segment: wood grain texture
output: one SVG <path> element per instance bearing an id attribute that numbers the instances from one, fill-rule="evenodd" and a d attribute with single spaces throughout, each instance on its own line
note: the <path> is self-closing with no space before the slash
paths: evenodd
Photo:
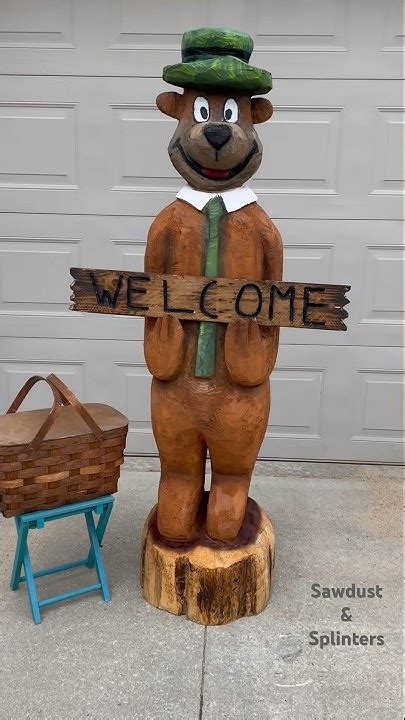
<path id="1" fill-rule="evenodd" d="M 206 321 L 220 323 L 228 323 L 243 318 L 252 318 L 265 327 L 289 327 L 310 329 L 347 330 L 343 320 L 348 314 L 344 307 L 349 301 L 345 295 L 350 288 L 344 285 L 278 282 L 274 283 L 252 279 L 197 277 L 163 274 L 81 268 L 71 268 L 71 274 L 74 279 L 71 309 L 75 311 L 150 317 L 161 317 L 166 314 L 172 314 L 179 320 Z"/>
<path id="2" fill-rule="evenodd" d="M 270 520 L 261 508 L 249 497 L 244 521 L 236 540 L 225 545 L 211 540 L 203 531 L 193 543 L 169 543 L 160 536 L 156 523 L 156 506 L 151 510 L 144 527 L 142 543 L 141 574 L 141 583 L 144 599 L 153 606 L 178 615 L 184 615 L 194 622 L 206 625 L 221 625 L 245 616 L 254 615 L 262 611 L 269 601 L 275 554 L 275 536 Z"/>

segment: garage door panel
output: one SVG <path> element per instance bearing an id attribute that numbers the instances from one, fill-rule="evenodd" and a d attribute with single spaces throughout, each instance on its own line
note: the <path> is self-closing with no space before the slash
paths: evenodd
<path id="1" fill-rule="evenodd" d="M 403 374 L 400 370 L 390 371 L 379 368 L 372 370 L 363 368 L 358 370 L 360 376 L 358 393 L 360 401 L 358 405 L 358 415 L 356 419 L 357 430 L 353 436 L 354 440 L 374 439 L 378 441 L 386 440 L 397 441 L 402 439 L 402 419 L 404 383 Z"/>
<path id="2" fill-rule="evenodd" d="M 45 375 L 53 372 L 60 376 L 84 402 L 99 402 L 111 405 L 127 415 L 129 422 L 129 429 L 127 451 L 144 454 L 156 453 L 150 421 L 149 399 L 150 379 L 144 360 L 142 341 L 121 341 L 111 342 L 103 340 L 91 341 L 84 339 L 69 342 L 48 338 L 44 339 L 32 338 L 27 352 L 27 340 L 22 338 L 12 339 L 2 338 L 0 342 L 0 412 L 4 412 L 25 380 L 32 375 L 37 374 Z M 45 387 L 38 387 L 24 408 L 47 407 L 51 402 L 51 398 Z"/>
<path id="3" fill-rule="evenodd" d="M 12 339 L 1 339 L 1 373 L 2 381 L 0 385 L 2 409 L 11 402 L 13 389 L 7 379 L 13 372 L 31 374 L 43 374 L 51 372 L 58 374 L 70 373 L 72 388 L 80 394 L 81 398 L 88 402 L 102 402 L 115 405 L 122 411 L 126 406 L 125 386 L 118 383 L 119 391 L 117 393 L 117 379 L 125 377 L 120 365 L 144 363 L 142 342 L 122 342 L 112 343 L 104 340 L 90 341 L 84 339 L 68 342 L 51 338 L 42 339 L 30 338 L 30 359 L 21 359 L 26 353 L 27 341 L 21 338 Z M 44 389 L 38 389 L 38 396 L 42 402 L 45 398 Z M 144 409 L 138 406 L 138 413 L 142 414 Z"/>
<path id="4" fill-rule="evenodd" d="M 283 340 L 288 343 L 360 345 L 402 346 L 404 326 L 403 295 L 403 276 L 404 250 L 402 240 L 402 227 L 400 222 L 368 221 L 298 221 L 280 219 L 276 222 L 283 236 L 285 260 L 284 279 L 289 280 L 298 277 L 306 282 L 319 282 L 322 277 L 333 283 L 350 285 L 347 327 L 347 332 L 309 331 L 297 333 L 289 329 L 282 329 Z"/>
<path id="5" fill-rule="evenodd" d="M 332 450 L 330 434 L 334 430 L 329 425 L 328 415 L 325 416 L 325 403 L 331 380 L 336 382 L 336 377 L 330 378 L 329 371 L 333 354 L 339 351 L 328 346 L 317 347 L 305 346 L 296 347 L 283 343 L 279 350 L 276 367 L 271 380 L 271 406 L 270 421 L 260 453 L 261 457 L 283 457 L 300 458 L 305 457 L 305 447 L 312 456 L 322 459 Z"/>
<path id="6" fill-rule="evenodd" d="M 392 349 L 388 354 L 385 348 L 372 347 L 368 348 L 321 347 L 283 345 L 280 349 L 275 371 L 272 377 L 272 406 L 269 426 L 261 451 L 261 457 L 297 458 L 315 457 L 325 460 L 331 460 L 343 457 L 347 460 L 379 462 L 402 462 L 404 435 L 402 408 L 404 377 L 401 351 Z"/>
<path id="7" fill-rule="evenodd" d="M 45 241 L 39 238 L 10 238 L 1 242 L 0 252 L 1 309 L 8 315 L 17 315 L 29 313 L 41 313 L 51 321 L 53 313 L 59 314 L 68 312 L 70 290 L 66 281 L 70 266 L 80 264 L 80 255 L 77 242 L 73 239 L 66 241 Z"/>
<path id="8" fill-rule="evenodd" d="M 338 444 L 341 453 L 344 447 L 349 447 L 351 457 L 359 462 L 365 457 L 382 462 L 395 462 L 400 463 L 404 461 L 404 426 L 403 411 L 404 377 L 402 349 L 366 348 L 351 347 L 342 358 L 342 365 L 350 371 L 345 373 L 345 382 L 339 394 L 339 386 L 335 389 L 330 400 L 338 428 L 345 421 L 347 429 L 345 433 L 339 433 Z M 345 401 L 350 398 L 348 405 Z"/>
<path id="9" fill-rule="evenodd" d="M 288 367 L 278 364 L 271 378 L 271 389 L 272 407 L 270 428 L 266 436 L 270 440 L 274 438 L 308 439 L 317 441 L 321 441 L 321 423 L 325 367 L 308 367 L 302 366 Z M 281 363 L 287 351 L 282 347 L 280 351 Z"/>
<path id="10" fill-rule="evenodd" d="M 112 29 L 112 41 L 108 48 L 123 49 L 133 49 L 138 47 L 158 45 L 164 49 L 168 44 L 172 46 L 174 38 L 181 38 L 182 33 L 193 27 L 204 27 L 211 24 L 211 2 L 202 3 L 198 0 L 188 0 L 186 4 L 181 0 L 171 0 L 170 7 L 170 12 L 164 12 L 162 0 L 148 0 L 148 4 L 135 3 L 131 0 L 121 0 L 121 3 L 111 3 L 110 7 L 113 24 Z"/>
<path id="11" fill-rule="evenodd" d="M 179 176 L 170 162 L 166 150 L 177 123 L 166 118 L 157 110 L 153 100 L 149 105 L 125 104 L 110 104 L 114 119 L 112 138 L 115 142 L 109 147 L 113 166 L 113 173 L 111 189 L 115 191 L 126 190 L 134 191 L 148 187 L 157 188 L 162 185 L 167 188 L 179 189 Z"/>
<path id="12" fill-rule="evenodd" d="M 371 192 L 374 194 L 386 194 L 398 192 L 402 193 L 404 180 L 403 169 L 403 158 L 398 150 L 402 146 L 404 127 L 404 107 L 378 107 L 375 121 L 376 125 L 375 134 L 377 141 L 375 148 L 374 159 L 374 165 L 375 169 Z"/>
<path id="13" fill-rule="evenodd" d="M 12 185 L 15 189 L 45 187 L 50 189 L 77 188 L 77 177 L 76 128 L 75 105 L 15 102 L 17 103 L 0 103 L 0 151 L 2 159 L 1 165 L 0 186 L 5 187 Z"/>
<path id="14" fill-rule="evenodd" d="M 74 78 L 4 77 L 0 80 L 3 99 L 0 108 L 0 121 L 7 129 L 4 139 L 5 171 L 0 177 L 0 209 L 14 212 L 36 212 L 38 208 L 51 213 L 154 215 L 172 200 L 174 191 L 182 182 L 172 167 L 165 149 L 175 125 L 174 121 L 163 118 L 155 106 L 155 97 L 164 87 L 161 81 L 142 78 Z M 400 218 L 403 180 L 397 149 L 403 114 L 401 107 L 401 83 L 393 81 L 370 82 L 339 80 L 334 82 L 303 80 L 279 80 L 271 96 L 275 107 L 274 118 L 268 125 L 258 129 L 265 146 L 262 166 L 252 184 L 265 208 L 273 217 L 348 218 Z"/>
<path id="15" fill-rule="evenodd" d="M 338 175 L 337 177 L 343 107 L 306 107 L 277 105 L 272 121 L 258 129 L 265 151 L 262 165 L 255 177 L 256 186 L 264 191 L 275 190 L 302 192 L 306 190 L 313 192 L 317 190 L 321 195 L 337 193 Z"/>
<path id="16" fill-rule="evenodd" d="M 122 361 L 116 361 L 115 366 L 118 382 L 117 381 L 118 400 L 125 414 L 129 419 L 127 453 L 155 454 L 157 450 L 152 431 L 150 416 L 150 394 L 151 378 L 143 359 L 143 355 L 140 347 L 138 356 L 142 355 L 142 359 Z"/>
<path id="17" fill-rule="evenodd" d="M 0 48 L 31 48 L 35 49 L 54 48 L 74 48 L 73 33 L 73 0 L 36 0 L 35 4 L 28 0 L 2 0 L 1 15 Z"/>
<path id="18" fill-rule="evenodd" d="M 85 390 L 85 360 L 66 360 L 53 357 L 49 342 L 45 344 L 51 357 L 46 357 L 47 353 L 40 353 L 37 357 L 33 351 L 33 359 L 20 359 L 24 355 L 16 356 L 10 355 L 7 351 L 9 345 L 1 340 L 2 356 L 0 363 L 1 412 L 5 412 L 20 389 L 27 380 L 34 375 L 40 375 L 45 376 L 53 372 L 59 376 L 79 397 L 83 397 Z M 52 393 L 45 383 L 38 383 L 31 390 L 21 409 L 28 410 L 51 406 L 53 401 Z"/>
<path id="19" fill-rule="evenodd" d="M 111 218 L 88 216 L 74 216 L 3 214 L 2 219 L 2 236 L 0 240 L 0 336 L 29 337 L 143 339 L 143 319 L 99 316 L 70 311 L 70 267 L 103 267 L 130 270 L 142 270 L 147 231 L 152 219 L 140 217 Z"/>
<path id="20" fill-rule="evenodd" d="M 404 320 L 403 295 L 404 247 L 400 243 L 383 245 L 378 243 L 372 244 L 368 242 L 364 250 L 363 259 L 363 283 L 362 304 L 359 300 L 361 325 L 389 325 L 393 327 L 397 326 L 399 331 L 402 332 Z"/>
<path id="21" fill-rule="evenodd" d="M 178 47 L 184 30 L 200 26 L 230 26 L 250 32 L 255 40 L 254 60 L 273 72 L 274 77 L 295 77 L 299 66 L 301 77 L 346 77 L 393 78 L 401 76 L 401 29 L 402 9 L 400 0 L 358 0 L 314 0 L 304 3 L 288 0 L 281 3 L 275 0 L 233 0 L 231 15 L 229 0 L 208 0 L 204 2 L 176 0 L 169 5 L 163 0 L 154 0 L 146 4 L 138 0 L 58 0 L 36 0 L 35 4 L 26 0 L 3 0 L 0 30 L 0 54 L 3 72 L 73 75 L 138 75 L 159 77 L 163 65 L 178 62 Z"/>

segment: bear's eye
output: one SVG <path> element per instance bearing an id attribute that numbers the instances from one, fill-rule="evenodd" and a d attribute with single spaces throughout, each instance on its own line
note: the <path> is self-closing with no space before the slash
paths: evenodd
<path id="1" fill-rule="evenodd" d="M 210 111 L 209 104 L 206 98 L 199 96 L 194 100 L 194 117 L 197 122 L 205 122 L 209 119 Z"/>
<path id="2" fill-rule="evenodd" d="M 230 98 L 225 102 L 223 114 L 224 120 L 228 122 L 236 123 L 238 119 L 238 105 L 234 99 Z"/>

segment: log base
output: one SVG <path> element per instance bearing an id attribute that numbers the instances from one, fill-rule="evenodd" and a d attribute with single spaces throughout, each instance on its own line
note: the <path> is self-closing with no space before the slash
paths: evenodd
<path id="1" fill-rule="evenodd" d="M 203 530 L 193 543 L 176 543 L 162 539 L 156 526 L 156 505 L 151 511 L 145 523 L 142 542 L 141 583 L 145 600 L 153 606 L 178 615 L 184 614 L 192 621 L 206 625 L 221 625 L 245 616 L 255 615 L 265 608 L 269 600 L 275 552 L 275 536 L 270 520 L 254 500 L 249 497 L 244 523 L 236 540 L 226 545 L 209 538 Z"/>

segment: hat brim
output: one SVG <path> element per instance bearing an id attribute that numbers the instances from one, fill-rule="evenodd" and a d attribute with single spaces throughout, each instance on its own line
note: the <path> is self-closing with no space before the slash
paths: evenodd
<path id="1" fill-rule="evenodd" d="M 252 66 L 233 56 L 219 56 L 210 58 L 194 60 L 164 67 L 162 77 L 168 83 L 185 88 L 192 87 L 213 90 L 233 90 L 254 95 L 269 93 L 272 87 L 272 77 L 268 71 Z"/>

